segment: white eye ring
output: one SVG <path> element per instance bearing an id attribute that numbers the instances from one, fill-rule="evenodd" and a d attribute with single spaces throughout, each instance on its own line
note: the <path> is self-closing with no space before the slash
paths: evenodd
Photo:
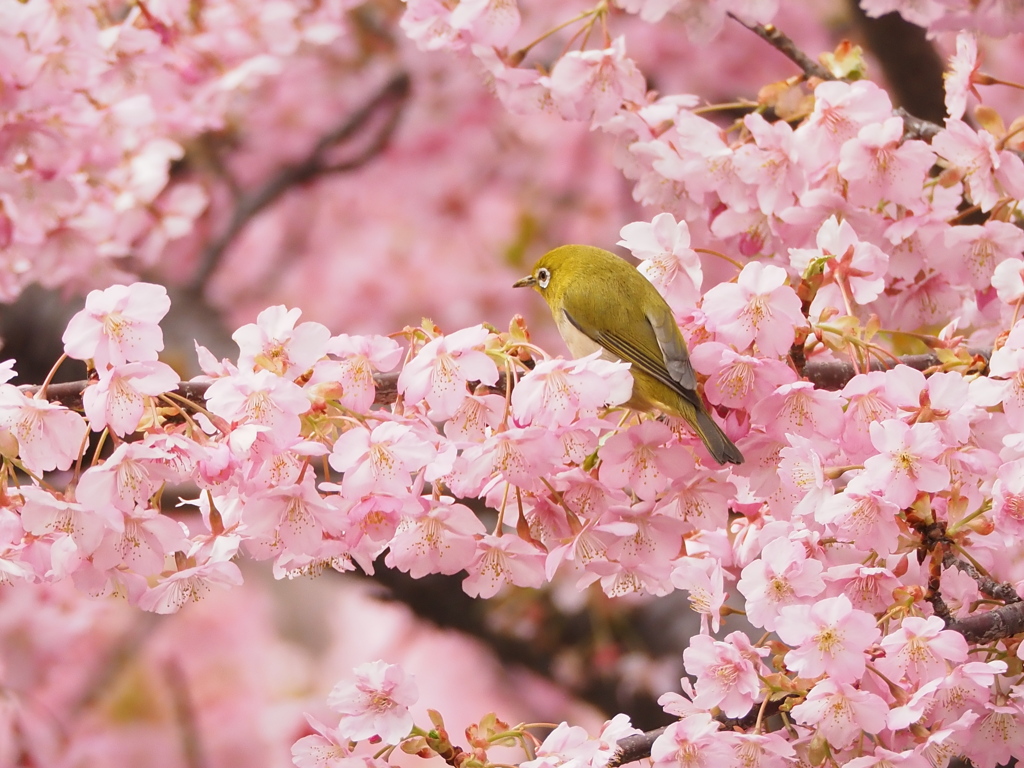
<path id="1" fill-rule="evenodd" d="M 550 271 L 546 268 L 540 268 L 537 273 L 537 280 L 538 284 L 542 289 L 547 287 L 550 281 L 551 275 Z"/>

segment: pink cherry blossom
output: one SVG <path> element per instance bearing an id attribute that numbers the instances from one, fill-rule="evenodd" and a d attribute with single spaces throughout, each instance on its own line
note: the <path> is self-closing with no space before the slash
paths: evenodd
<path id="1" fill-rule="evenodd" d="M 754 407 L 751 416 L 756 423 L 765 425 L 767 434 L 783 443 L 789 434 L 809 438 L 818 437 L 837 438 L 843 426 L 842 398 L 839 394 L 823 390 L 806 381 L 798 381 L 791 384 L 784 384 Z"/>
<path id="2" fill-rule="evenodd" d="M 974 737 L 964 751 L 964 756 L 977 766 L 986 768 L 993 767 L 1009 762 L 1024 749 L 1024 736 L 1016 725 L 1024 714 L 1019 701 L 1012 700 L 1003 705 L 994 702 L 986 705 L 984 715 L 976 725 L 972 733 Z"/>
<path id="3" fill-rule="evenodd" d="M 206 395 L 208 410 L 233 424 L 252 424 L 268 428 L 266 433 L 279 443 L 288 442 L 298 435 L 300 424 L 299 415 L 309 410 L 310 402 L 306 394 L 298 385 L 267 370 L 263 369 L 256 371 L 241 370 L 236 374 L 218 379 L 209 386 Z"/>
<path id="4" fill-rule="evenodd" d="M 694 306 L 699 298 L 703 279 L 701 262 L 696 252 L 692 250 L 689 229 L 685 220 L 677 222 L 670 213 L 660 213 L 649 222 L 634 222 L 626 225 L 620 231 L 621 239 L 618 244 L 630 250 L 635 257 L 641 260 L 638 268 L 658 289 L 672 308 L 678 311 Z"/>
<path id="5" fill-rule="evenodd" d="M 163 570 L 167 553 L 187 550 L 193 545 L 181 524 L 152 509 L 138 510 L 124 517 L 124 529 L 119 532 L 108 530 L 91 558 L 94 566 L 100 570 L 121 569 L 126 568 L 135 573 L 147 577 L 156 576 Z"/>
<path id="6" fill-rule="evenodd" d="M 438 454 L 436 448 L 428 442 L 410 425 L 387 421 L 372 428 L 356 427 L 345 432 L 336 440 L 329 461 L 332 468 L 345 473 L 342 484 L 345 494 L 351 498 L 359 498 L 372 492 L 397 495 L 405 493 L 411 483 L 411 474 L 422 469 Z"/>
<path id="7" fill-rule="evenodd" d="M 846 594 L 855 608 L 871 613 L 882 613 L 891 605 L 893 592 L 900 587 L 900 582 L 888 568 L 880 567 L 873 567 L 857 563 L 832 566 L 825 572 L 825 579 L 829 585 L 826 591 L 829 595 Z"/>
<path id="8" fill-rule="evenodd" d="M 864 652 L 881 636 L 872 614 L 854 608 L 848 597 L 842 594 L 835 597 L 825 598 L 811 605 L 792 605 L 781 608 L 775 630 L 782 640 L 794 648 L 785 655 L 786 666 L 802 676 L 812 678 L 825 674 L 835 683 L 854 683 L 864 674 L 866 660 Z"/>
<path id="9" fill-rule="evenodd" d="M 870 489 L 862 476 L 855 478 L 840 492 L 826 499 L 814 513 L 815 519 L 844 540 L 848 539 L 858 549 L 886 553 L 894 549 L 899 529 L 897 518 L 901 507 L 884 497 L 884 489 Z"/>
<path id="10" fill-rule="evenodd" d="M 784 119 L 770 123 L 756 111 L 745 116 L 743 121 L 754 140 L 754 144 L 745 144 L 737 151 L 734 163 L 739 178 L 755 187 L 757 200 L 761 212 L 767 215 L 775 214 L 793 205 L 805 189 L 807 183 L 803 166 L 799 162 L 797 146 L 792 127 Z"/>
<path id="11" fill-rule="evenodd" d="M 866 125 L 859 130 L 857 137 L 845 143 L 840 152 L 840 161 L 837 168 L 839 175 L 849 183 L 848 195 L 851 201 L 867 207 L 873 207 L 883 201 L 905 207 L 917 213 L 925 208 L 922 191 L 922 184 L 926 174 L 935 161 L 935 153 L 925 142 L 914 139 L 903 141 L 903 120 L 898 117 L 891 117 L 880 123 Z"/>
<path id="12" fill-rule="evenodd" d="M 87 423 L 80 415 L 58 404 L 39 399 L 27 397 L 11 384 L 0 384 L 0 427 L 8 430 L 18 441 L 19 457 L 26 468 L 35 473 L 68 469 L 85 447 L 85 440 L 89 430 Z"/>
<path id="13" fill-rule="evenodd" d="M 901 752 L 894 752 L 881 746 L 876 746 L 872 754 L 852 759 L 845 763 L 846 768 L 930 768 L 933 764 L 918 750 L 905 750 Z"/>
<path id="14" fill-rule="evenodd" d="M 615 571 L 608 566 L 607 552 L 609 547 L 624 537 L 632 535 L 638 530 L 634 524 L 619 520 L 608 520 L 591 518 L 578 530 L 566 536 L 558 544 L 550 547 L 545 566 L 545 574 L 550 581 L 563 563 L 571 563 L 578 573 L 589 569 L 591 574 L 585 574 L 578 585 L 584 586 L 594 580 L 594 570 Z"/>
<path id="15" fill-rule="evenodd" d="M 780 490 L 771 499 L 773 514 L 776 518 L 783 519 L 794 516 L 798 517 L 813 513 L 829 498 L 833 495 L 833 483 L 826 478 L 824 458 L 815 441 L 791 433 L 787 439 L 788 445 L 781 448 L 779 455 L 778 473 L 780 481 Z"/>
<path id="16" fill-rule="evenodd" d="M 857 689 L 849 683 L 829 678 L 817 683 L 803 702 L 793 707 L 792 714 L 796 722 L 815 727 L 817 732 L 835 749 L 842 749 L 852 744 L 862 733 L 875 734 L 883 730 L 886 724 L 887 706 L 882 698 L 868 691 Z"/>
<path id="17" fill-rule="evenodd" d="M 466 398 L 452 416 L 444 424 L 444 432 L 446 437 L 458 443 L 481 443 L 500 425 L 505 410 L 505 398 L 499 395 L 487 395 L 477 396 L 471 395 Z"/>
<path id="18" fill-rule="evenodd" d="M 996 265 L 991 278 L 991 284 L 996 290 L 1000 300 L 1008 304 L 1013 304 L 1021 301 L 1024 296 L 1024 260 L 1014 257 L 1010 257 Z"/>
<path id="19" fill-rule="evenodd" d="M 854 82 L 826 81 L 818 84 L 814 91 L 814 109 L 808 118 L 795 129 L 797 147 L 803 163 L 815 173 L 828 171 L 833 159 L 847 140 L 854 138 L 862 126 L 883 121 L 892 115 L 892 105 L 887 93 L 875 83 L 868 80 L 859 80 Z"/>
<path id="20" fill-rule="evenodd" d="M 818 317 L 826 307 L 833 307 L 854 315 L 854 308 L 868 304 L 878 298 L 885 286 L 885 279 L 889 258 L 878 246 L 861 240 L 848 221 L 839 222 L 833 215 L 818 230 L 815 249 L 790 249 L 790 264 L 804 274 L 812 265 L 823 269 L 823 280 L 810 307 L 810 317 Z"/>
<path id="21" fill-rule="evenodd" d="M 855 460 L 862 459 L 874 452 L 869 430 L 871 424 L 896 415 L 895 404 L 887 389 L 888 380 L 885 373 L 878 371 L 853 376 L 840 393 L 847 403 L 843 418 L 842 445 L 849 456 Z"/>
<path id="22" fill-rule="evenodd" d="M 572 51 L 559 58 L 551 73 L 549 84 L 552 99 L 560 113 L 567 119 L 601 123 L 611 118 L 624 103 L 643 104 L 646 96 L 646 84 L 643 76 L 635 64 L 625 53 L 625 40 L 621 36 L 614 39 L 609 47 L 603 50 Z"/>
<path id="23" fill-rule="evenodd" d="M 458 4 L 451 12 L 451 25 L 460 32 L 463 37 L 478 43 L 499 48 L 506 46 L 518 30 L 521 18 L 517 3 L 510 0 L 467 0 Z"/>
<path id="24" fill-rule="evenodd" d="M 477 556 L 466 568 L 468 575 L 463 583 L 463 589 L 471 597 L 493 597 L 505 583 L 526 587 L 540 587 L 545 579 L 544 567 L 545 553 L 516 536 L 508 535 L 498 537 L 486 535 L 477 544 Z"/>
<path id="25" fill-rule="evenodd" d="M 205 563 L 184 568 L 162 579 L 154 586 L 148 589 L 138 602 L 139 608 L 160 614 L 175 613 L 188 603 L 200 600 L 215 586 L 222 589 L 242 584 L 242 576 L 238 567 L 234 562 L 210 560 Z"/>
<path id="26" fill-rule="evenodd" d="M 704 386 L 704 393 L 712 405 L 723 405 L 732 409 L 750 409 L 777 389 L 781 385 L 795 382 L 798 376 L 790 367 L 781 361 L 741 354 L 718 342 L 708 342 L 694 346 L 691 352 L 691 362 L 696 372 L 709 376 Z"/>
<path id="27" fill-rule="evenodd" d="M 943 241 L 946 247 L 941 253 L 941 258 L 935 260 L 935 265 L 944 268 L 955 282 L 968 284 L 977 289 L 987 288 L 992 282 L 995 270 L 1005 260 L 1019 256 L 1024 250 L 1024 232 L 1015 226 L 1004 221 L 990 220 L 983 225 L 964 225 L 948 228 Z"/>
<path id="28" fill-rule="evenodd" d="M 767 648 L 753 648 L 747 636 L 739 632 L 733 632 L 726 636 L 723 641 L 717 641 L 706 635 L 695 635 L 683 653 L 684 666 L 688 674 L 696 677 L 694 705 L 708 710 L 718 706 L 727 717 L 736 718 L 745 716 L 760 696 L 761 687 L 758 675 L 761 664 L 759 659 L 769 654 Z"/>
<path id="29" fill-rule="evenodd" d="M 669 484 L 675 475 L 674 468 L 685 454 L 685 449 L 679 445 L 666 446 L 672 436 L 671 430 L 664 424 L 656 421 L 645 421 L 622 432 L 611 436 L 598 452 L 602 461 L 599 471 L 599 478 L 603 483 L 617 487 L 630 487 L 642 500 L 652 499 Z"/>
<path id="30" fill-rule="evenodd" d="M 708 714 L 702 712 L 698 712 L 668 725 L 662 734 L 657 737 L 651 748 L 652 767 L 657 768 L 696 768 L 700 766 L 721 765 L 730 765 L 734 759 L 733 750 L 721 739 L 715 737 L 721 725 Z"/>
<path id="31" fill-rule="evenodd" d="M 85 307 L 70 320 L 63 336 L 65 351 L 70 357 L 83 360 L 92 359 L 97 368 L 131 362 L 156 360 L 159 351 L 163 349 L 163 336 L 159 323 L 171 306 L 165 287 L 148 283 L 135 283 L 131 285 L 115 285 L 103 290 L 94 290 L 87 295 Z"/>
<path id="32" fill-rule="evenodd" d="M 74 544 L 75 556 L 80 560 L 92 555 L 99 545 L 106 528 L 104 518 L 80 504 L 60 498 L 36 486 L 27 486 L 20 491 L 23 502 L 20 507 L 21 522 L 27 532 L 37 536 L 51 535 L 70 538 Z"/>
<path id="33" fill-rule="evenodd" d="M 924 617 L 909 616 L 903 619 L 899 629 L 885 636 L 880 644 L 886 655 L 877 661 L 878 668 L 891 680 L 898 682 L 905 677 L 911 684 L 919 684 L 945 675 L 951 666 L 967 660 L 968 647 L 963 635 L 945 628 L 944 622 L 938 616 Z"/>
<path id="34" fill-rule="evenodd" d="M 173 390 L 179 381 L 179 375 L 169 366 L 157 360 L 118 365 L 99 371 L 99 382 L 86 388 L 83 393 L 84 410 L 93 430 L 98 431 L 108 428 L 115 434 L 122 437 L 136 430 L 144 414 L 148 398 Z"/>
<path id="35" fill-rule="evenodd" d="M 876 18 L 897 10 L 903 18 L 914 24 L 927 27 L 941 17 L 945 11 L 943 0 L 917 0 L 908 3 L 903 0 L 864 0 L 863 5 L 864 11 L 869 17 Z"/>
<path id="36" fill-rule="evenodd" d="M 490 333 L 482 326 L 476 326 L 439 337 L 427 343 L 403 369 L 398 380 L 398 389 L 409 402 L 414 403 L 425 400 L 432 410 L 432 417 L 439 420 L 447 419 L 455 413 L 462 401 L 468 394 L 466 383 L 474 380 L 487 385 L 494 385 L 498 378 L 498 370 L 493 360 L 480 349 L 488 340 Z"/>
<path id="37" fill-rule="evenodd" d="M 764 546 L 760 557 L 743 568 L 737 588 L 747 600 L 747 615 L 752 624 L 770 631 L 776 630 L 780 619 L 780 613 L 785 607 L 799 604 L 820 594 L 826 588 L 821 576 L 824 567 L 821 562 L 808 557 L 803 545 L 780 536 Z"/>
<path id="38" fill-rule="evenodd" d="M 992 505 L 995 515 L 995 523 L 998 530 L 1009 536 L 1016 536 L 1024 534 L 1024 459 L 1005 463 L 999 467 L 992 491 L 993 497 Z"/>
<path id="39" fill-rule="evenodd" d="M 564 448 L 558 436 L 546 428 L 531 426 L 522 428 L 513 428 L 495 433 L 480 444 L 465 449 L 455 461 L 452 474 L 446 479 L 452 490 L 461 495 L 482 495 L 502 481 L 533 491 L 543 486 L 541 478 L 561 467 L 561 459 L 564 453 Z"/>
<path id="40" fill-rule="evenodd" d="M 950 70 L 944 74 L 945 104 L 949 118 L 956 120 L 961 120 L 965 112 L 968 94 L 972 94 L 980 102 L 981 98 L 972 79 L 980 67 L 976 36 L 969 32 L 960 32 L 956 39 L 956 52 L 950 59 Z"/>
<path id="41" fill-rule="evenodd" d="M 702 305 L 708 317 L 709 325 L 719 340 L 734 345 L 742 351 L 754 342 L 761 354 L 768 356 L 783 356 L 787 353 L 795 338 L 795 330 L 805 324 L 800 307 L 800 301 L 793 289 L 786 284 L 787 276 L 783 268 L 752 261 L 743 267 L 735 283 L 721 283 L 707 292 Z"/>
<path id="42" fill-rule="evenodd" d="M 928 423 L 909 424 L 893 419 L 888 419 L 880 423 L 871 423 L 870 430 L 872 442 L 879 453 L 867 459 L 864 466 L 863 478 L 868 488 L 882 491 L 886 499 L 901 507 L 910 506 L 919 491 L 934 492 L 947 488 L 950 479 L 949 470 L 937 460 L 944 449 L 940 431 L 936 425 Z"/>
<path id="43" fill-rule="evenodd" d="M 476 554 L 476 538 L 486 533 L 483 524 L 469 508 L 447 497 L 434 501 L 423 501 L 420 510 L 404 517 L 390 545 L 390 550 L 385 561 L 387 565 L 408 573 L 414 578 L 420 578 L 431 573 L 453 574 L 470 566 Z"/>
<path id="44" fill-rule="evenodd" d="M 721 619 L 721 609 L 727 599 L 724 587 L 724 574 L 721 564 L 716 560 L 708 558 L 684 557 L 676 561 L 671 577 L 674 586 L 688 591 L 691 609 L 700 615 L 702 632 L 706 633 L 710 624 L 711 631 L 718 632 Z"/>
<path id="45" fill-rule="evenodd" d="M 173 476 L 166 467 L 167 454 L 156 448 L 137 443 L 123 443 L 101 464 L 90 467 L 83 473 L 76 491 L 78 500 L 103 515 L 114 530 L 123 531 L 123 513 L 133 513 L 138 507 L 148 508 L 150 499 L 165 480 Z"/>
<path id="46" fill-rule="evenodd" d="M 550 732 L 536 750 L 536 758 L 520 763 L 520 768 L 559 768 L 564 765 L 573 768 L 593 765 L 599 753 L 600 743 L 590 737 L 586 730 L 579 726 L 569 726 L 564 720 Z"/>
<path id="47" fill-rule="evenodd" d="M 1012 152 L 997 147 L 997 139 L 985 129 L 975 130 L 962 121 L 950 118 L 946 123 L 946 127 L 932 140 L 932 148 L 952 167 L 962 174 L 970 199 L 984 211 L 989 211 L 1005 196 L 1018 199 L 1024 197 L 1024 161 Z"/>
<path id="48" fill-rule="evenodd" d="M 320 323 L 307 322 L 295 325 L 302 312 L 296 308 L 289 310 L 280 304 L 261 311 L 255 323 L 244 325 L 232 334 L 232 339 L 238 344 L 240 352 L 238 362 L 240 368 L 264 369 L 287 378 L 293 378 L 309 370 L 315 362 L 326 354 L 330 331 Z"/>
<path id="49" fill-rule="evenodd" d="M 291 752 L 293 763 L 299 768 L 336 768 L 342 765 L 363 768 L 386 768 L 387 762 L 369 755 L 355 757 L 351 754 L 350 741 L 339 733 L 338 728 L 330 728 L 307 713 L 306 720 L 315 733 L 301 738 L 292 745 Z"/>
<path id="50" fill-rule="evenodd" d="M 599 352 L 586 357 L 569 361 L 556 358 L 540 362 L 517 383 L 512 393 L 511 404 L 517 423 L 545 427 L 557 427 L 566 426 L 579 419 L 595 415 L 600 408 L 622 404 L 632 395 L 633 381 L 628 364 L 601 359 Z"/>
<path id="51" fill-rule="evenodd" d="M 329 707 L 341 715 L 337 731 L 343 738 L 355 741 L 376 737 L 386 744 L 397 744 L 409 734 L 413 724 L 413 718 L 408 708 L 417 702 L 419 694 L 415 679 L 399 666 L 379 660 L 360 665 L 353 670 L 355 680 L 337 684 L 329 695 L 327 701 Z"/>
<path id="52" fill-rule="evenodd" d="M 246 498 L 245 517 L 249 535 L 253 538 L 247 539 L 247 548 L 258 558 L 267 558 L 286 551 L 292 554 L 314 554 L 320 546 L 325 528 L 333 528 L 335 532 L 340 532 L 341 515 L 335 507 L 325 501 L 316 491 L 314 478 L 308 474 L 303 482 L 293 485 L 281 485 Z"/>
<path id="53" fill-rule="evenodd" d="M 697 466 L 694 456 L 678 467 L 679 475 L 664 492 L 656 508 L 659 513 L 679 519 L 699 530 L 714 531 L 725 527 L 728 517 L 730 501 L 735 495 L 735 486 L 726 479 L 721 472 Z"/>
<path id="54" fill-rule="evenodd" d="M 342 389 L 337 401 L 344 407 L 359 413 L 369 410 L 374 401 L 375 391 L 373 371 L 387 372 L 392 370 L 401 361 L 402 349 L 396 341 L 384 336 L 353 336 L 342 334 L 329 340 L 326 351 L 340 359 L 320 361 L 314 368 L 308 384 L 312 389 L 321 384 L 333 393 L 333 385 L 338 383 Z"/>
<path id="55" fill-rule="evenodd" d="M 904 705 L 893 708 L 888 715 L 888 728 L 893 729 L 903 729 L 921 719 L 926 713 L 937 722 L 950 722 L 959 718 L 966 712 L 988 701 L 991 695 L 991 688 L 997 676 L 1006 671 L 1006 662 L 999 660 L 986 662 L 968 662 L 956 666 L 945 676 L 934 678 L 921 686 Z"/>

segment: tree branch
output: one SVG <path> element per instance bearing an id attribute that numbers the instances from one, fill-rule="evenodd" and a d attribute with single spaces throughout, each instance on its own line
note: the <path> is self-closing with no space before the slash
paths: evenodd
<path id="1" fill-rule="evenodd" d="M 252 218 L 279 198 L 285 191 L 321 175 L 350 171 L 360 167 L 378 155 L 388 143 L 398 124 L 402 106 L 410 93 L 410 78 L 404 71 L 392 77 L 367 103 L 322 137 L 304 160 L 283 167 L 258 190 L 239 199 L 224 231 L 210 242 L 203 253 L 198 269 L 191 282 L 191 288 L 198 292 L 212 274 L 225 250 Z M 388 112 L 384 122 L 366 148 L 351 159 L 340 163 L 331 163 L 327 155 L 340 144 L 347 141 L 366 126 L 372 118 L 383 111 Z"/>
<path id="2" fill-rule="evenodd" d="M 981 592 L 1009 604 L 1021 602 L 1021 598 L 1012 584 L 997 582 L 990 578 L 979 573 L 972 564 L 955 556 L 952 552 L 947 552 L 943 558 L 943 565 L 946 569 L 953 567 L 968 575 L 976 581 Z"/>
<path id="3" fill-rule="evenodd" d="M 818 388 L 833 391 L 841 389 L 856 375 L 853 365 L 844 361 L 810 362 L 804 367 L 803 376 Z M 80 380 L 48 385 L 46 395 L 49 400 L 76 410 L 82 410 L 82 392 L 92 382 Z M 397 397 L 398 373 L 374 374 L 376 391 L 374 403 L 379 406 L 394 403 Z M 204 405 L 208 383 L 191 381 L 178 383 L 175 393 L 199 405 Z M 942 366 L 943 362 L 936 353 L 901 356 L 899 362 L 920 371 Z M 977 359 L 978 364 L 987 363 L 992 351 L 987 349 L 971 349 L 968 353 Z M 506 388 L 505 377 L 502 373 L 495 385 L 489 388 L 495 393 L 504 394 Z M 870 370 L 875 371 L 889 370 L 896 365 L 888 365 L 876 360 L 871 363 Z M 22 385 L 18 389 L 29 396 L 36 395 L 40 385 Z"/>
<path id="4" fill-rule="evenodd" d="M 779 30 L 774 25 L 748 24 L 729 11 L 728 16 L 767 42 L 796 64 L 808 79 L 815 78 L 822 80 L 836 80 L 837 78 L 827 69 L 800 50 L 793 40 Z"/>

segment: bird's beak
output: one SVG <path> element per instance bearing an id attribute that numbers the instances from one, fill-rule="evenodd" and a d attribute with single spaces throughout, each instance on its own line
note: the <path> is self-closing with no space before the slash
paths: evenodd
<path id="1" fill-rule="evenodd" d="M 533 275 L 529 275 L 516 281 L 513 285 L 514 288 L 525 287 L 531 287 L 536 284 L 536 280 Z"/>

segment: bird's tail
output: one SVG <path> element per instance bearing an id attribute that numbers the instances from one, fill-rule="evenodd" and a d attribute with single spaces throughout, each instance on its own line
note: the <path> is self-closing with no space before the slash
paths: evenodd
<path id="1" fill-rule="evenodd" d="M 735 464 L 743 464 L 744 458 L 736 445 L 729 439 L 718 425 L 705 411 L 699 410 L 696 414 L 696 420 L 695 429 L 713 458 L 720 464 L 730 463 Z"/>

